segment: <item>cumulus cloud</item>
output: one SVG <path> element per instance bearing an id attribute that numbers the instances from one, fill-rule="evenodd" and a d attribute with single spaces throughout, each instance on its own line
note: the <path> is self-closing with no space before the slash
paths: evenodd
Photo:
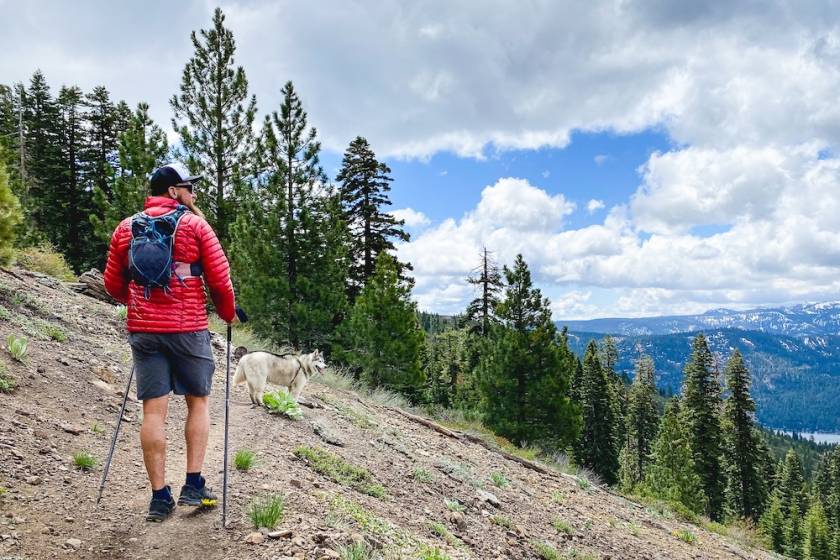
<path id="1" fill-rule="evenodd" d="M 599 199 L 591 199 L 587 204 L 587 211 L 591 214 L 605 207 L 605 203 Z"/>
<path id="2" fill-rule="evenodd" d="M 430 224 L 429 218 L 422 212 L 409 208 L 404 208 L 391 211 L 390 214 L 399 220 L 403 220 L 406 226 L 410 228 L 426 226 Z"/>
<path id="3" fill-rule="evenodd" d="M 608 159 L 608 156 L 604 154 L 598 154 L 593 157 L 593 161 L 599 166 L 603 165 Z"/>

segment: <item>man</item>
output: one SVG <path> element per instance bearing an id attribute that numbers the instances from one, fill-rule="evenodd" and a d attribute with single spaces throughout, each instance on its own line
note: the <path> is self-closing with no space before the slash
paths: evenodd
<path id="1" fill-rule="evenodd" d="M 194 183 L 201 176 L 190 176 L 183 164 L 173 163 L 157 168 L 150 180 L 151 196 L 146 199 L 144 213 L 153 219 L 171 213 L 179 218 L 172 237 L 172 266 L 174 270 L 167 287 L 150 289 L 129 278 L 129 255 L 132 238 L 132 216 L 123 220 L 113 233 L 105 271 L 105 288 L 112 297 L 127 306 L 127 326 L 137 380 L 137 398 L 143 402 L 143 420 L 140 435 L 145 465 L 153 492 L 147 516 L 148 521 L 164 521 L 176 507 L 170 488 L 165 482 L 165 462 L 166 446 L 165 425 L 170 391 L 185 397 L 188 410 L 185 428 L 186 450 L 186 479 L 178 499 L 178 505 L 197 506 L 216 499 L 201 474 L 209 432 L 209 397 L 215 365 L 210 344 L 203 275 L 219 316 L 229 324 L 235 319 L 235 303 L 228 262 L 216 235 L 195 205 Z"/>

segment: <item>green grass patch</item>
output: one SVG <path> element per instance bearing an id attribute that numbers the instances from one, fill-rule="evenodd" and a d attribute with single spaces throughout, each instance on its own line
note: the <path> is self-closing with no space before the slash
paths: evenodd
<path id="1" fill-rule="evenodd" d="M 91 427 L 90 430 L 93 434 L 99 435 L 103 434 L 105 430 L 104 429 L 98 422 L 94 422 Z"/>
<path id="2" fill-rule="evenodd" d="M 512 521 L 508 518 L 503 516 L 494 515 L 489 518 L 490 522 L 496 525 L 504 528 L 510 530 L 515 530 L 515 526 Z"/>
<path id="3" fill-rule="evenodd" d="M 674 536 L 687 543 L 693 545 L 696 543 L 697 539 L 694 533 L 688 530 L 684 529 L 679 530 L 674 532 Z"/>
<path id="4" fill-rule="evenodd" d="M 265 528 L 270 530 L 275 528 L 278 523 L 282 520 L 285 509 L 285 499 L 283 495 L 277 494 L 272 494 L 256 499 L 249 504 L 248 511 L 248 515 L 252 525 L 256 529 Z"/>
<path id="5" fill-rule="evenodd" d="M 127 318 L 127 307 L 124 305 L 119 305 L 114 308 L 114 313 L 117 319 L 124 322 Z"/>
<path id="6" fill-rule="evenodd" d="M 589 491 L 592 489 L 592 485 L 590 481 L 587 479 L 583 477 L 577 477 L 576 480 L 579 487 L 581 489 L 585 491 Z"/>
<path id="7" fill-rule="evenodd" d="M 437 547 L 432 547 L 424 546 L 420 553 L 419 560 L 450 560 L 450 557 Z"/>
<path id="8" fill-rule="evenodd" d="M 263 394 L 263 403 L 268 409 L 270 413 L 282 415 L 293 420 L 298 420 L 303 418 L 303 412 L 300 406 L 286 390 L 281 389 Z"/>
<path id="9" fill-rule="evenodd" d="M 380 558 L 380 556 L 371 546 L 364 542 L 360 542 L 345 546 L 340 546 L 336 551 L 339 555 L 339 560 L 372 560 Z"/>
<path id="10" fill-rule="evenodd" d="M 321 395 L 322 400 L 337 410 L 355 426 L 363 430 L 372 430 L 378 428 L 378 424 L 367 414 L 358 410 L 355 408 L 346 404 L 339 400 L 326 395 Z"/>
<path id="11" fill-rule="evenodd" d="M 494 485 L 499 488 L 504 488 L 508 487 L 510 483 L 503 474 L 496 472 L 490 474 L 490 479 L 493 484 Z"/>
<path id="12" fill-rule="evenodd" d="M 464 546 L 464 543 L 457 537 L 450 532 L 446 526 L 438 522 L 430 522 L 428 526 L 432 534 L 443 539 L 451 546 L 455 548 L 460 548 Z"/>
<path id="13" fill-rule="evenodd" d="M 412 475 L 415 480 L 421 483 L 431 483 L 433 480 L 433 476 L 429 471 L 424 468 L 420 467 L 416 467 L 414 470 Z"/>
<path id="14" fill-rule="evenodd" d="M 552 525 L 557 532 L 561 534 L 572 535 L 574 532 L 573 527 L 566 521 L 560 518 L 555 518 Z"/>
<path id="15" fill-rule="evenodd" d="M 12 378 L 7 376 L 6 370 L 6 366 L 4 362 L 0 362 L 0 393 L 11 393 L 16 386 L 16 382 Z"/>
<path id="16" fill-rule="evenodd" d="M 565 497 L 563 493 L 559 491 L 554 491 L 552 494 L 552 501 L 557 504 L 563 504 L 565 501 Z"/>
<path id="17" fill-rule="evenodd" d="M 444 498 L 444 502 L 448 509 L 452 511 L 459 512 L 463 512 L 466 510 L 466 506 L 457 500 L 453 500 L 448 498 Z"/>
<path id="18" fill-rule="evenodd" d="M 353 501 L 336 494 L 329 502 L 330 513 L 340 514 L 356 524 L 358 529 L 375 537 L 379 540 L 392 544 L 401 549 L 407 548 L 417 550 L 423 545 L 409 533 L 395 526 Z"/>
<path id="19" fill-rule="evenodd" d="M 78 469 L 86 472 L 92 470 L 96 466 L 97 462 L 95 458 L 89 453 L 85 451 L 73 452 L 72 459 L 74 466 Z"/>
<path id="20" fill-rule="evenodd" d="M 538 557 L 544 560 L 560 560 L 560 553 L 553 547 L 547 543 L 539 541 L 531 540 L 531 545 Z"/>
<path id="21" fill-rule="evenodd" d="M 7 350 L 13 359 L 21 363 L 25 362 L 28 352 L 28 343 L 26 338 L 22 337 L 18 337 L 11 333 L 7 338 Z"/>
<path id="22" fill-rule="evenodd" d="M 0 320 L 7 321 L 7 322 L 12 320 L 13 316 L 12 312 L 5 307 L 1 305 L 0 306 Z"/>
<path id="23" fill-rule="evenodd" d="M 236 469 L 243 472 L 246 472 L 252 469 L 257 463 L 256 455 L 253 451 L 246 449 L 241 449 L 236 452 L 234 458 L 234 464 Z"/>
<path id="24" fill-rule="evenodd" d="M 347 486 L 365 494 L 380 498 L 385 497 L 386 493 L 384 487 L 376 482 L 371 473 L 366 469 L 353 465 L 342 458 L 327 451 L 316 447 L 300 446 L 294 450 L 294 454 L 298 457 L 305 460 L 309 466 L 319 473 L 342 485 Z"/>
<path id="25" fill-rule="evenodd" d="M 17 263 L 20 267 L 31 271 L 43 273 L 63 281 L 73 281 L 76 277 L 61 253 L 56 250 L 48 244 L 44 244 L 36 247 L 27 247 L 18 249 L 15 256 Z"/>
<path id="26" fill-rule="evenodd" d="M 40 327 L 41 333 L 50 339 L 59 342 L 63 342 L 67 341 L 68 337 L 66 333 L 59 327 L 53 324 L 49 323 L 43 323 Z"/>

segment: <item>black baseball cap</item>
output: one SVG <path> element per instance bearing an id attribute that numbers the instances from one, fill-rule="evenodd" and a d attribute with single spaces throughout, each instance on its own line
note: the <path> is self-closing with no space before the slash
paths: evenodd
<path id="1" fill-rule="evenodd" d="M 203 178 L 201 175 L 190 175 L 186 167 L 181 162 L 172 162 L 155 169 L 150 179 L 150 189 L 153 194 L 163 194 L 169 187 L 184 184 L 190 184 Z"/>

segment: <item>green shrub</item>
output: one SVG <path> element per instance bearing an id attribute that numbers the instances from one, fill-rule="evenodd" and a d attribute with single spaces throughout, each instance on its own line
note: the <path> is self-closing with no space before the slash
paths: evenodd
<path id="1" fill-rule="evenodd" d="M 247 472 L 256 465 L 256 456 L 254 452 L 246 449 L 236 451 L 234 459 L 234 463 L 237 470 Z"/>
<path id="2" fill-rule="evenodd" d="M 4 362 L 0 362 L 0 393 L 11 393 L 16 385 L 15 381 L 6 375 L 6 367 Z"/>
<path id="3" fill-rule="evenodd" d="M 695 544 L 697 539 L 693 532 L 685 529 L 682 529 L 674 532 L 674 536 L 687 543 L 691 545 Z"/>
<path id="4" fill-rule="evenodd" d="M 28 353 L 28 346 L 27 339 L 22 337 L 18 337 L 12 334 L 10 334 L 7 339 L 7 350 L 12 357 L 14 359 L 19 362 L 24 362 Z"/>
<path id="5" fill-rule="evenodd" d="M 509 481 L 505 478 L 503 474 L 495 472 L 490 475 L 490 479 L 492 483 L 496 486 L 500 488 L 505 488 L 509 485 Z"/>
<path id="6" fill-rule="evenodd" d="M 93 469 L 96 465 L 96 459 L 89 453 L 85 451 L 80 451 L 72 454 L 73 462 L 74 466 L 80 470 L 87 472 Z"/>
<path id="7" fill-rule="evenodd" d="M 119 320 L 124 321 L 127 319 L 127 307 L 123 305 L 119 305 L 115 307 L 115 311 L 114 311 L 116 316 Z"/>
<path id="8" fill-rule="evenodd" d="M 416 481 L 423 483 L 429 483 L 433 481 L 433 477 L 429 471 L 424 468 L 420 467 L 416 467 L 413 472 L 413 476 Z"/>
<path id="9" fill-rule="evenodd" d="M 342 458 L 323 449 L 306 446 L 301 446 L 294 450 L 295 456 L 303 459 L 317 472 L 329 478 L 335 482 L 380 499 L 385 496 L 385 490 L 383 486 L 376 483 L 370 472 L 363 468 L 351 464 Z"/>
<path id="10" fill-rule="evenodd" d="M 65 342 L 68 338 L 66 333 L 59 327 L 55 325 L 48 323 L 44 323 L 39 330 L 50 339 L 59 342 Z"/>
<path id="11" fill-rule="evenodd" d="M 437 536 L 444 539 L 449 545 L 455 548 L 459 548 L 463 546 L 463 542 L 449 531 L 443 523 L 435 522 L 430 522 L 428 526 L 432 533 Z"/>
<path id="12" fill-rule="evenodd" d="M 274 494 L 257 499 L 251 502 L 248 510 L 248 514 L 254 529 L 266 528 L 272 530 L 283 517 L 285 506 L 285 499 L 283 495 Z"/>
<path id="13" fill-rule="evenodd" d="M 499 526 L 509 530 L 514 530 L 515 527 L 512 521 L 506 517 L 495 515 L 489 518 L 491 523 Z"/>
<path id="14" fill-rule="evenodd" d="M 97 435 L 104 433 L 104 429 L 98 422 L 94 422 L 91 427 L 91 432 Z"/>
<path id="15" fill-rule="evenodd" d="M 552 524 L 555 529 L 558 533 L 561 533 L 569 535 L 573 534 L 573 529 L 571 525 L 567 522 L 557 517 Z"/>
<path id="16" fill-rule="evenodd" d="M 420 553 L 420 556 L 419 560 L 450 560 L 449 556 L 448 556 L 442 551 L 437 547 L 433 547 L 424 546 Z"/>
<path id="17" fill-rule="evenodd" d="M 18 249 L 16 257 L 18 265 L 28 270 L 43 273 L 63 281 L 73 281 L 76 277 L 71 269 L 62 255 L 49 245 L 42 245 L 35 247 L 29 247 Z"/>
<path id="18" fill-rule="evenodd" d="M 281 389 L 276 391 L 263 394 L 263 402 L 271 413 L 283 415 L 293 420 L 298 420 L 303 417 L 303 413 L 299 405 L 287 391 Z"/>
<path id="19" fill-rule="evenodd" d="M 592 489 L 592 485 L 590 481 L 583 477 L 579 476 L 576 478 L 579 488 L 580 488 L 585 491 L 588 491 Z"/>
<path id="20" fill-rule="evenodd" d="M 457 500 L 451 500 L 448 498 L 444 498 L 444 502 L 449 510 L 457 512 L 463 512 L 466 510 L 466 506 L 465 506 Z"/>
<path id="21" fill-rule="evenodd" d="M 557 550 L 553 547 L 547 543 L 542 542 L 533 540 L 531 544 L 538 556 L 540 558 L 544 560 L 559 560 L 560 556 Z"/>

